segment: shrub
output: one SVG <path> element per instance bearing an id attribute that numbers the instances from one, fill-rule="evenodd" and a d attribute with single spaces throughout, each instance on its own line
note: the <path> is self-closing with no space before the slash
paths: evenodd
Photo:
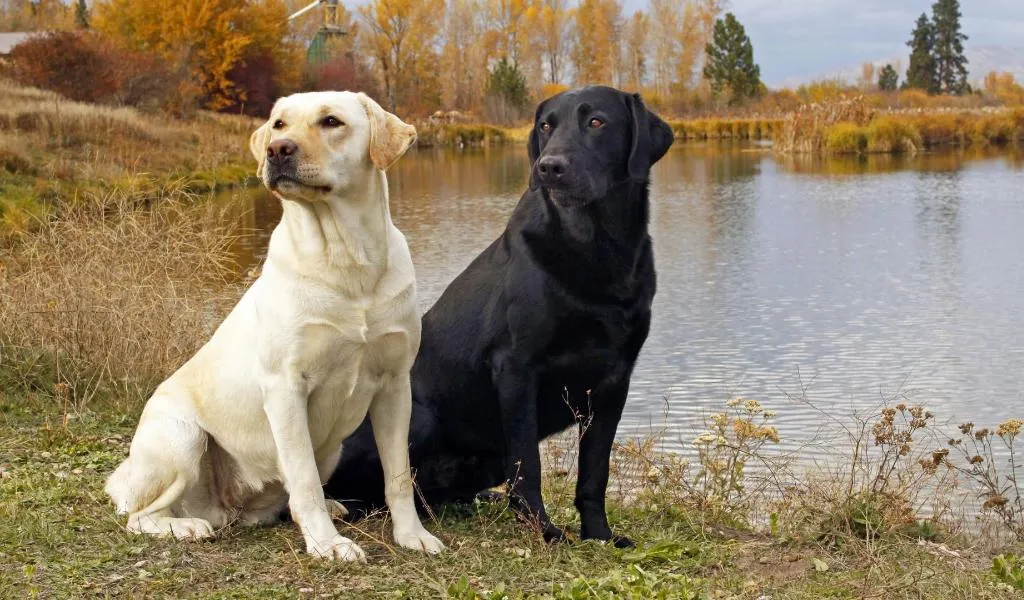
<path id="1" fill-rule="evenodd" d="M 31 37 L 13 48 L 7 72 L 16 81 L 25 85 L 54 91 L 69 99 L 83 102 L 156 108 L 164 105 L 178 82 L 162 61 L 153 55 L 124 49 L 94 33 L 59 31 Z"/>
<path id="2" fill-rule="evenodd" d="M 866 126 L 867 152 L 914 152 L 922 146 L 921 136 L 915 128 L 904 119 L 892 117 L 881 117 L 873 120 Z"/>
<path id="3" fill-rule="evenodd" d="M 843 154 L 853 154 L 863 152 L 867 146 L 867 138 L 863 129 L 854 123 L 842 122 L 833 125 L 827 128 L 824 134 L 824 150 L 830 153 Z"/>

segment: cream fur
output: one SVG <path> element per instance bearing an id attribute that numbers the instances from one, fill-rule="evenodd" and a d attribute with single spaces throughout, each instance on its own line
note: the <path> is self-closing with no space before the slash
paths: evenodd
<path id="1" fill-rule="evenodd" d="M 250 141 L 260 176 L 269 187 L 266 146 L 284 137 L 298 144 L 298 180 L 281 182 L 273 192 L 283 203 L 283 218 L 272 233 L 263 271 L 204 347 L 158 388 L 145 407 L 127 458 L 110 477 L 105 488 L 133 532 L 189 538 L 206 538 L 231 521 L 250 524 L 272 521 L 286 503 L 305 538 L 308 553 L 328 559 L 365 560 L 363 550 L 338 532 L 331 520 L 344 508 L 324 497 L 322 486 L 339 460 L 342 442 L 369 413 L 380 451 L 396 543 L 436 554 L 444 545 L 424 529 L 414 509 L 407 444 L 411 401 L 409 370 L 421 339 L 413 267 L 406 241 L 390 219 L 385 168 L 399 158 L 415 139 L 415 129 L 385 111 L 365 95 L 346 92 L 319 92 L 282 97 Z M 332 129 L 321 125 L 328 114 L 345 123 Z"/>

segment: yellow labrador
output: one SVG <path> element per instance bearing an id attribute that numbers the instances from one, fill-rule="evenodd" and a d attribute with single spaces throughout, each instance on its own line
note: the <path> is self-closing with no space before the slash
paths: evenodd
<path id="1" fill-rule="evenodd" d="M 205 346 L 157 389 L 145 407 L 127 458 L 108 479 L 106 489 L 133 532 L 197 539 L 212 536 L 215 529 L 232 522 L 251 524 L 273 521 L 286 504 L 304 536 L 309 554 L 329 559 L 366 560 L 358 545 L 340 535 L 331 520 L 345 509 L 325 499 L 322 487 L 340 458 L 342 441 L 369 414 L 379 447 L 395 541 L 405 547 L 437 554 L 444 545 L 424 529 L 415 511 L 407 445 L 411 399 L 409 371 L 420 341 L 420 321 L 416 311 L 414 270 L 405 238 L 391 221 L 385 171 L 415 142 L 416 130 L 364 95 L 344 91 L 294 94 L 278 100 L 268 121 L 252 135 L 251 146 L 262 182 L 283 202 L 283 218 L 272 233 L 263 271 Z"/>

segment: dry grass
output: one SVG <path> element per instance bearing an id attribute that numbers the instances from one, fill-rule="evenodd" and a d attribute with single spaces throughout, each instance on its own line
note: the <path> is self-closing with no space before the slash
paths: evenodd
<path id="1" fill-rule="evenodd" d="M 676 138 L 683 141 L 696 140 L 741 139 L 746 140 L 771 139 L 773 135 L 781 125 L 782 121 L 778 119 L 746 118 L 703 118 L 699 119 L 679 120 L 669 121 Z"/>
<path id="2" fill-rule="evenodd" d="M 0 78 L 0 235 L 22 230 L 51 207 L 69 202 L 86 193 L 125 187 L 126 182 L 140 175 L 147 175 L 165 182 L 187 179 L 189 189 L 198 192 L 245 179 L 253 169 L 247 145 L 248 136 L 260 123 L 254 119 L 211 113 L 199 113 L 191 120 L 177 120 L 164 115 L 146 114 L 130 108 L 115 108 L 69 101 L 54 93 L 18 86 Z"/>
<path id="3" fill-rule="evenodd" d="M 816 154 L 899 153 L 943 146 L 998 145 L 1016 144 L 1024 139 L 1024 109 L 983 109 L 965 110 L 947 109 L 879 111 L 864 95 L 805 106 L 787 116 L 774 145 L 775 151 L 786 154 L 812 153 Z"/>
<path id="4" fill-rule="evenodd" d="M 0 363 L 6 363 L 6 375 L 40 386 L 60 390 L 63 398 L 81 407 L 99 393 L 114 393 L 132 402 L 143 399 L 152 387 L 198 349 L 238 297 L 229 247 L 234 239 L 228 221 L 182 189 L 163 189 L 161 200 L 140 203 L 136 192 L 129 190 L 92 197 L 67 206 L 12 243 L 0 256 Z"/>

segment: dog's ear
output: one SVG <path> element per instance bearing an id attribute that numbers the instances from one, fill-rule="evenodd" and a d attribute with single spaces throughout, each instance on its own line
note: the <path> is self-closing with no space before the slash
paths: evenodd
<path id="1" fill-rule="evenodd" d="M 628 174 L 631 179 L 646 181 L 649 176 L 650 167 L 662 158 L 674 141 L 674 135 L 671 127 L 655 114 L 649 111 L 643 103 L 639 94 L 630 94 L 627 99 L 627 103 L 632 114 L 633 128 L 632 146 L 628 162 Z"/>
<path id="2" fill-rule="evenodd" d="M 386 111 L 375 101 L 364 93 L 360 92 L 358 96 L 366 111 L 370 125 L 369 154 L 372 162 L 377 169 L 386 170 L 392 166 L 411 146 L 418 136 L 415 127 L 404 122 L 393 114 Z"/>
<path id="3" fill-rule="evenodd" d="M 268 121 L 254 131 L 250 138 L 250 149 L 258 164 L 256 172 L 258 177 L 261 173 L 267 154 L 267 147 L 269 140 L 271 128 Z"/>

